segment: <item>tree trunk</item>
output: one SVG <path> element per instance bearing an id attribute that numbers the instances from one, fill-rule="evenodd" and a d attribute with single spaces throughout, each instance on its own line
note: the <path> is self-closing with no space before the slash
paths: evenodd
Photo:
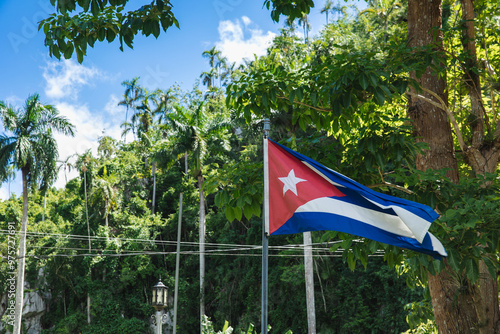
<path id="1" fill-rule="evenodd" d="M 465 61 L 465 75 L 464 80 L 469 94 L 471 106 L 471 117 L 468 125 L 472 134 L 469 147 L 464 148 L 464 152 L 468 163 L 476 174 L 494 173 L 497 167 L 500 154 L 500 143 L 497 139 L 493 145 L 485 145 L 485 120 L 487 116 L 483 104 L 481 92 L 480 76 L 477 72 L 478 64 L 475 39 L 475 13 L 472 0 L 461 0 L 462 14 L 462 45 L 466 56 Z M 500 127 L 497 126 L 497 130 L 494 134 L 494 138 L 500 137 Z"/>
<path id="2" fill-rule="evenodd" d="M 152 165 L 153 183 L 153 187 L 152 202 L 152 206 L 151 211 L 153 215 L 155 212 L 155 208 L 156 190 L 156 167 L 157 163 L 153 161 Z"/>
<path id="3" fill-rule="evenodd" d="M 28 188 L 27 183 L 28 171 L 26 167 L 21 168 L 22 173 L 23 191 L 23 211 L 20 234 L 19 252 L 16 288 L 15 314 L 13 334 L 21 334 L 24 291 L 25 256 L 26 254 L 26 237 L 28 218 Z"/>
<path id="4" fill-rule="evenodd" d="M 491 278 L 484 265 L 480 263 L 480 278 L 478 283 L 474 285 L 467 279 L 463 273 L 456 273 L 447 265 L 445 259 L 446 269 L 437 275 L 429 275 L 428 281 L 434 312 L 436 324 L 440 333 L 469 333 L 493 334 L 498 321 L 498 302 L 496 281 Z M 450 124 L 444 111 L 424 101 L 409 97 L 408 115 L 413 123 L 415 136 L 421 141 L 427 143 L 430 148 L 417 158 L 417 168 L 421 170 L 448 168 L 447 176 L 454 182 L 458 182 L 458 166 L 455 156 Z M 441 26 L 441 0 L 408 0 L 408 37 L 410 46 L 415 47 L 432 45 L 436 48 L 443 49 Z M 473 135 L 470 141 L 478 143 L 484 138 L 483 115 L 480 106 L 479 79 L 471 76 L 470 85 L 476 92 L 470 96 L 473 107 L 472 113 L 480 124 L 472 123 L 471 128 Z M 412 77 L 417 80 L 422 87 L 439 95 L 447 103 L 446 82 L 428 69 L 420 78 Z M 471 162 L 474 170 L 487 167 L 479 162 L 475 168 Z M 467 38 L 466 49 L 471 48 L 470 39 Z M 498 163 L 498 155 L 494 162 L 495 168 Z M 427 98 L 434 99 L 431 95 L 424 93 Z"/>
<path id="5" fill-rule="evenodd" d="M 426 142 L 430 148 L 417 157 L 417 168 L 420 170 L 448 168 L 447 176 L 454 182 L 458 182 L 458 170 L 450 124 L 445 111 L 424 101 L 409 96 L 408 115 L 413 124 L 415 136 L 419 142 Z M 410 47 L 420 47 L 432 44 L 436 49 L 443 49 L 443 35 L 441 29 L 441 0 L 408 0 L 408 37 Z M 432 91 L 441 97 L 443 101 L 447 101 L 447 95 L 445 91 L 446 85 L 444 78 L 438 76 L 429 69 L 418 79 L 413 72 L 411 75 L 422 87 Z M 421 94 L 430 99 L 435 100 L 430 94 L 425 92 Z"/>
<path id="6" fill-rule="evenodd" d="M 482 99 L 480 77 L 476 70 L 478 64 L 475 40 L 475 12 L 472 0 L 461 0 L 463 26 L 462 35 L 462 44 L 466 55 L 465 66 L 465 81 L 469 94 L 471 106 L 470 112 L 472 116 L 469 126 L 471 130 L 472 135 L 470 140 L 471 144 L 465 151 L 466 158 L 476 175 L 481 175 L 487 173 L 494 173 L 497 169 L 500 151 L 498 143 L 485 145 L 485 127 L 486 114 Z M 484 262 L 479 261 L 480 279 L 473 298 L 476 306 L 476 311 L 478 318 L 479 333 L 498 333 L 500 330 L 500 317 L 498 296 L 497 278 L 490 275 Z"/>
<path id="7" fill-rule="evenodd" d="M 42 212 L 42 221 L 45 221 L 45 217 L 46 205 L 46 190 L 44 193 L 43 211 Z"/>
<path id="8" fill-rule="evenodd" d="M 205 223 L 205 201 L 204 194 L 202 188 L 204 179 L 200 172 L 198 178 L 199 194 L 200 198 L 199 217 L 199 230 L 200 264 L 200 334 L 201 332 L 201 321 L 205 313 L 204 292 L 205 268 L 205 230 L 206 232 Z"/>

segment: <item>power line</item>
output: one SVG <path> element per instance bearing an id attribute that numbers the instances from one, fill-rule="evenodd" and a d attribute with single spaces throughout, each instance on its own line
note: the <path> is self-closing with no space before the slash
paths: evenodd
<path id="1" fill-rule="evenodd" d="M 77 252 L 76 254 L 60 253 L 40 255 L 41 254 L 30 254 L 25 256 L 43 259 L 43 258 L 58 257 L 119 257 L 143 255 L 167 255 L 176 254 L 176 251 L 158 251 L 117 249 L 115 254 L 112 249 L 100 248 L 92 248 L 93 252 L 89 253 L 88 248 L 74 247 L 46 246 L 28 245 L 29 249 L 61 250 Z M 210 243 L 204 245 L 209 248 L 204 253 L 209 256 L 247 256 L 254 257 L 261 256 L 262 245 L 256 245 L 226 244 Z M 95 236 L 90 236 L 91 240 L 97 242 L 103 241 L 108 242 L 136 243 L 143 244 L 160 246 L 171 245 L 175 245 L 178 241 L 169 241 L 159 240 Z M 88 241 L 88 236 L 82 235 L 54 233 L 32 232 L 27 232 L 27 237 L 34 238 L 54 238 L 58 241 L 64 239 L 71 241 L 75 240 L 80 241 Z M 290 245 L 269 246 L 269 250 L 280 252 L 292 252 L 295 254 L 288 254 L 278 253 L 269 255 L 275 257 L 296 257 L 298 252 L 302 252 L 305 247 L 301 244 L 288 244 Z M 314 256 L 331 257 L 341 257 L 343 250 L 339 249 L 333 252 L 329 249 L 328 245 L 338 243 L 343 241 L 335 241 L 327 243 L 315 243 L 313 248 Z M 179 253 L 183 255 L 198 255 L 201 253 L 196 250 L 184 250 Z M 199 243 L 195 242 L 180 242 L 184 247 L 199 247 Z M 19 232 L 13 233 L 8 230 L 0 230 L 0 235 L 19 235 Z M 384 251 L 379 251 L 369 256 L 383 256 Z M 253 251 L 259 251 L 256 253 L 248 253 Z M 354 242 L 360 242 L 360 240 L 354 240 Z M 86 253 L 78 253 L 82 251 L 86 251 Z"/>

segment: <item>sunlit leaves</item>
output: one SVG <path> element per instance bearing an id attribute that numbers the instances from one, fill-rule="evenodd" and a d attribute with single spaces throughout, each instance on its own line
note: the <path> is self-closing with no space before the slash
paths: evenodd
<path id="1" fill-rule="evenodd" d="M 314 8 L 314 2 L 311 0 L 301 0 L 297 1 L 279 0 L 265 0 L 264 5 L 267 9 L 272 8 L 271 13 L 271 18 L 278 23 L 281 15 L 288 17 L 292 20 L 297 18 L 301 18 L 304 14 L 308 14 L 313 6 Z"/>
<path id="2" fill-rule="evenodd" d="M 241 220 L 243 217 L 249 221 L 253 216 L 261 217 L 262 193 L 262 163 L 253 161 L 249 158 L 254 155 L 253 149 L 251 148 L 243 151 L 239 161 L 224 165 L 220 167 L 218 173 L 208 176 L 205 182 L 205 188 L 208 193 L 216 192 L 214 204 L 219 208 L 223 208 L 228 221 Z"/>
<path id="3" fill-rule="evenodd" d="M 79 62 L 82 62 L 87 50 L 87 46 L 93 47 L 96 41 L 101 42 L 105 40 L 109 43 L 113 42 L 117 37 L 120 43 L 120 50 L 123 50 L 124 44 L 133 49 L 133 39 L 139 32 L 146 36 L 152 35 L 157 38 L 163 29 L 164 32 L 173 25 L 179 27 L 178 21 L 171 11 L 172 7 L 168 1 L 157 0 L 136 10 L 125 12 L 124 5 L 129 1 L 125 0 L 110 1 L 100 0 L 77 1 L 78 6 L 84 10 L 72 16 L 68 13 L 76 10 L 76 1 L 58 1 L 56 5 L 59 14 L 53 14 L 40 22 L 39 27 L 45 34 L 45 44 L 49 49 L 50 55 L 60 59 L 63 55 L 67 60 L 75 53 Z"/>

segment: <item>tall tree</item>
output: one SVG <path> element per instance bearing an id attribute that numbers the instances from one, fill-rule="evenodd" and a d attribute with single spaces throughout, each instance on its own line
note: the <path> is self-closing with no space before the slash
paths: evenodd
<path id="1" fill-rule="evenodd" d="M 474 31 L 473 25 L 478 23 L 467 7 L 472 3 L 462 3 L 463 24 L 458 31 L 462 32 L 462 52 L 457 56 L 443 51 L 442 6 L 440 1 L 415 1 L 408 2 L 408 41 L 411 51 L 407 51 L 405 44 L 382 55 L 383 62 L 379 63 L 368 52 L 358 58 L 348 46 L 345 53 L 341 47 L 332 59 L 321 52 L 315 69 L 315 61 L 311 62 L 306 71 L 289 71 L 270 61 L 270 57 L 255 60 L 256 70 L 241 71 L 240 83 L 234 83 L 228 90 L 240 110 L 248 117 L 251 111 L 261 117 L 288 104 L 293 108 L 293 117 L 302 128 L 312 123 L 327 129 L 340 138 L 350 131 L 360 131 L 361 124 L 353 127 L 351 115 L 358 115 L 366 122 L 373 121 L 364 116 L 360 103 L 371 100 L 381 106 L 398 94 L 409 94 L 408 113 L 416 141 L 429 146 L 417 156 L 415 164 L 418 169 L 441 181 L 440 171 L 445 169 L 447 178 L 458 184 L 461 178 L 477 175 L 479 180 L 470 179 L 465 182 L 479 182 L 487 172 L 497 172 L 500 141 L 499 124 L 492 123 L 483 109 L 479 93 L 481 86 L 476 74 L 481 72 L 473 51 Z M 474 216 L 481 221 L 466 239 L 463 235 L 468 228 L 465 222 L 452 217 L 456 205 L 450 195 L 443 196 L 443 189 L 431 191 L 434 198 L 441 198 L 439 207 L 444 216 L 434 226 L 442 229 L 439 236 L 449 250 L 450 260 L 431 264 L 427 258 L 411 263 L 423 265 L 430 272 L 420 271 L 419 277 L 429 277 L 428 283 L 433 301 L 435 319 L 441 333 L 498 333 L 498 305 L 496 280 L 498 267 L 498 236 L 495 231 L 499 221 L 475 211 Z M 455 88 L 446 84 L 446 61 L 454 62 L 460 70 L 457 80 L 458 95 L 468 92 L 468 99 L 459 95 L 455 115 L 448 106 L 447 91 Z M 271 15 L 278 15 L 285 7 L 287 13 L 300 17 L 302 12 L 293 6 L 281 7 L 277 1 Z M 380 156 L 374 158 L 381 169 L 392 159 Z M 410 80 L 403 83 L 397 77 L 404 72 L 405 78 L 410 72 Z M 485 181 L 476 191 L 479 196 L 489 183 Z M 452 124 L 460 152 L 455 152 Z M 397 253 L 385 251 L 390 263 Z M 477 2 L 482 13 L 488 2 Z M 409 82 L 419 88 L 407 90 Z M 406 69 L 400 72 L 396 65 L 402 64 Z M 460 187 L 447 183 L 451 190 Z M 406 183 L 410 180 L 406 176 L 401 179 Z M 383 68 L 379 75 L 371 74 Z M 360 144 L 357 153 L 364 151 Z M 326 75 L 328 68 L 334 69 Z"/>
<path id="2" fill-rule="evenodd" d="M 23 206 L 23 213 L 20 234 L 18 270 L 17 272 L 14 334 L 20 334 L 24 291 L 24 281 L 27 225 L 28 221 L 28 190 L 38 187 L 46 188 L 53 177 L 55 166 L 58 156 L 57 144 L 53 136 L 54 131 L 67 135 L 74 136 L 74 127 L 65 117 L 60 115 L 57 109 L 50 105 L 41 104 L 38 93 L 28 97 L 23 108 L 17 110 L 0 101 L 0 115 L 6 134 L 0 135 L 0 181 L 4 181 L 10 165 L 21 171 L 22 176 Z"/>
<path id="3" fill-rule="evenodd" d="M 144 89 L 144 94 L 140 101 L 140 105 L 137 106 L 134 113 L 132 117 L 132 123 L 137 123 L 138 125 L 137 132 L 140 138 L 143 133 L 147 133 L 154 124 L 157 116 L 162 114 L 162 102 L 158 99 L 160 91 L 156 90 L 151 93 Z"/>
<path id="4" fill-rule="evenodd" d="M 128 124 L 128 115 L 129 109 L 134 109 L 135 105 L 142 97 L 144 92 L 143 88 L 139 84 L 139 77 L 135 77 L 131 80 L 127 80 L 120 83 L 126 88 L 123 95 L 123 99 L 118 104 L 126 107 L 125 120 L 123 124 Z M 122 135 L 125 142 L 126 135 L 128 131 L 124 131 Z M 133 126 L 131 129 L 135 136 L 135 129 Z"/>
<path id="5" fill-rule="evenodd" d="M 497 279 L 489 274 L 486 266 L 483 261 L 479 261 L 479 282 L 472 282 L 469 278 L 447 265 L 445 270 L 436 275 L 429 275 L 429 288 L 431 295 L 436 323 L 440 332 L 447 333 L 498 333 L 500 328 Z M 455 154 L 450 122 L 457 123 L 448 108 L 448 99 L 444 76 L 429 69 L 419 78 L 412 74 L 424 91 L 417 99 L 414 91 L 410 91 L 408 115 L 412 119 L 417 138 L 429 145 L 429 149 L 417 157 L 417 168 L 424 170 L 430 169 L 437 170 L 446 168 L 448 178 L 457 183 L 459 179 L 458 166 Z M 483 104 L 481 100 L 480 81 L 476 73 L 477 65 L 474 26 L 475 19 L 473 2 L 469 0 L 462 0 L 462 42 L 464 50 L 465 61 L 462 65 L 464 69 L 466 86 L 470 97 L 470 134 L 467 138 L 456 125 L 455 132 L 466 160 L 475 174 L 493 173 L 498 169 L 500 141 L 500 131 L 497 123 L 495 132 L 491 133 L 492 143 L 485 140 L 487 125 Z M 430 46 L 438 50 L 443 50 L 442 17 L 442 0 L 427 1 L 410 0 L 408 4 L 408 37 L 410 45 L 414 47 Z M 468 287 L 466 293 L 461 292 L 464 287 Z"/>
<path id="6" fill-rule="evenodd" d="M 88 173 L 93 159 L 90 150 L 85 152 L 85 153 L 78 157 L 76 164 L 77 168 L 79 168 L 82 173 L 83 171 L 83 184 L 85 200 L 85 213 L 87 226 L 89 254 L 92 252 L 90 232 L 90 227 L 88 209 L 88 201 L 87 190 L 90 186 L 87 180 Z M 91 311 L 90 313 L 91 303 L 90 293 L 91 292 L 87 291 L 87 323 L 90 324 L 91 322 Z M 91 268 L 89 265 L 89 270 L 88 274 L 90 280 L 91 278 Z"/>
<path id="7" fill-rule="evenodd" d="M 244 111 L 246 117 L 251 118 L 251 112 L 290 103 L 294 108 L 294 119 L 302 126 L 313 123 L 328 129 L 332 133 L 339 133 L 340 124 L 345 128 L 351 129 L 351 107 L 367 100 L 382 105 L 394 95 L 405 93 L 408 83 L 405 79 L 409 70 L 419 66 L 418 61 L 425 61 L 434 55 L 430 52 L 420 59 L 413 56 L 421 53 L 417 50 L 413 53 L 398 56 L 390 53 L 383 61 L 371 54 L 341 52 L 332 57 L 330 52 L 300 73 L 283 71 L 279 66 L 272 68 L 272 73 L 258 72 L 258 80 L 264 91 L 248 86 L 243 90 L 233 89 L 234 98 Z M 457 153 L 462 153 L 466 164 L 477 175 L 497 170 L 500 141 L 500 125 L 491 123 L 480 107 L 481 101 L 477 92 L 481 86 L 473 74 L 480 71 L 480 67 L 474 65 L 474 55 L 471 49 L 476 21 L 470 9 L 475 5 L 482 8 L 474 14 L 482 14 L 489 1 L 461 1 L 464 24 L 460 29 L 464 34 L 462 47 L 465 52 L 455 59 L 464 69 L 463 74 L 467 82 L 471 108 L 468 113 L 466 124 L 461 130 L 447 105 L 445 74 L 443 70 L 438 76 L 428 69 L 420 76 L 420 70 L 413 73 L 411 82 L 419 84 L 423 93 L 413 90 L 407 92 L 410 96 L 408 112 L 419 140 L 430 147 L 417 158 L 417 168 L 423 170 L 448 169 L 447 176 L 455 182 L 459 181 Z M 479 292 L 485 287 L 495 289 L 495 270 L 489 270 L 493 281 L 482 281 L 479 285 L 468 279 L 462 278 L 481 270 L 481 279 L 485 277 L 482 262 L 476 267 L 477 256 L 467 258 L 467 269 L 453 261 L 447 263 L 455 269 L 450 274 L 461 279 L 454 286 L 449 282 L 438 285 L 444 276 L 430 275 L 431 294 L 441 296 L 446 299 L 441 303 L 436 299 L 434 312 L 441 331 L 462 331 L 471 330 L 469 324 L 479 324 L 475 330 L 483 332 L 498 326 L 498 301 L 490 308 Z M 57 7 L 61 13 L 42 22 L 48 45 L 52 55 L 70 57 L 75 50 L 81 62 L 87 43 L 93 45 L 100 30 L 109 35 L 111 41 L 115 38 L 114 26 L 103 20 L 111 9 L 106 6 L 85 8 L 81 17 L 69 18 L 66 12 L 75 10 L 77 1 L 58 2 Z M 440 0 L 409 0 L 408 5 L 408 36 L 411 47 L 428 47 L 438 53 L 442 48 L 442 4 Z M 264 0 L 264 5 L 271 10 L 271 16 L 276 22 L 284 12 L 292 20 L 303 17 L 314 5 L 313 0 L 293 1 Z M 151 30 L 151 21 L 143 20 L 135 31 L 128 30 L 127 25 L 119 32 L 120 39 L 128 44 L 136 33 L 145 29 Z M 91 20 L 95 23 L 90 29 L 69 29 L 76 24 L 88 26 L 82 17 L 91 10 L 94 16 Z M 449 122 L 453 125 L 461 152 L 455 152 Z M 493 246 L 479 248 L 474 246 L 475 250 L 482 254 L 481 249 L 494 249 L 492 256 L 496 258 L 498 250 Z M 443 69 L 445 62 L 437 60 L 430 67 Z M 457 298 L 470 288 L 471 292 L 459 304 Z M 329 66 L 324 66 L 334 58 L 340 60 Z M 484 240 L 484 234 L 477 230 L 477 238 Z M 132 15 L 120 13 L 116 17 L 128 18 Z M 167 14 L 158 7 L 157 16 Z M 399 68 L 392 66 L 396 62 L 403 67 Z M 307 76 L 311 80 L 302 81 L 303 76 Z M 139 17 L 145 16 L 145 12 L 137 13 Z M 459 254 L 463 249 L 453 249 Z M 59 32 L 70 31 L 68 35 Z M 168 15 L 173 16 L 168 7 Z M 272 86 L 263 87 L 270 82 Z M 454 312 L 448 312 L 451 306 Z"/>
<path id="8" fill-rule="evenodd" d="M 200 76 L 204 85 L 205 83 L 209 89 L 213 85 L 214 79 L 219 79 L 219 88 L 222 87 L 223 75 L 229 68 L 227 62 L 227 58 L 222 56 L 222 52 L 214 46 L 210 49 L 202 52 L 202 57 L 209 60 L 209 64 L 211 68 L 209 72 L 203 72 Z"/>
<path id="9" fill-rule="evenodd" d="M 169 118 L 169 127 L 174 130 L 172 143 L 173 147 L 170 154 L 179 158 L 185 155 L 186 152 L 190 152 L 193 158 L 193 163 L 191 166 L 191 175 L 197 178 L 199 193 L 199 234 L 200 256 L 200 321 L 205 314 L 205 248 L 206 220 L 205 203 L 203 166 L 207 153 L 208 142 L 215 141 L 222 145 L 216 145 L 221 149 L 228 148 L 225 144 L 224 133 L 229 124 L 220 117 L 210 116 L 205 109 L 211 107 L 199 102 L 194 102 L 193 109 L 189 109 L 177 106 L 175 114 Z"/>
<path id="10" fill-rule="evenodd" d="M 326 24 L 330 23 L 329 22 L 328 20 L 328 16 L 329 12 L 331 12 L 333 8 L 333 1 L 331 0 L 326 0 L 324 5 L 320 12 L 321 13 L 323 14 L 324 13 L 326 17 Z"/>

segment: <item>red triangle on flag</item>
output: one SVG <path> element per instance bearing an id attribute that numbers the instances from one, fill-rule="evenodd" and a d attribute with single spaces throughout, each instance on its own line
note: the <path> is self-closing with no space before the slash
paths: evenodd
<path id="1" fill-rule="evenodd" d="M 324 197 L 339 197 L 346 196 L 335 187 L 335 186 L 298 159 L 289 154 L 273 142 L 269 140 L 268 146 L 269 182 L 269 233 L 271 234 L 277 230 L 289 220 L 293 215 L 297 208 L 314 199 Z"/>

